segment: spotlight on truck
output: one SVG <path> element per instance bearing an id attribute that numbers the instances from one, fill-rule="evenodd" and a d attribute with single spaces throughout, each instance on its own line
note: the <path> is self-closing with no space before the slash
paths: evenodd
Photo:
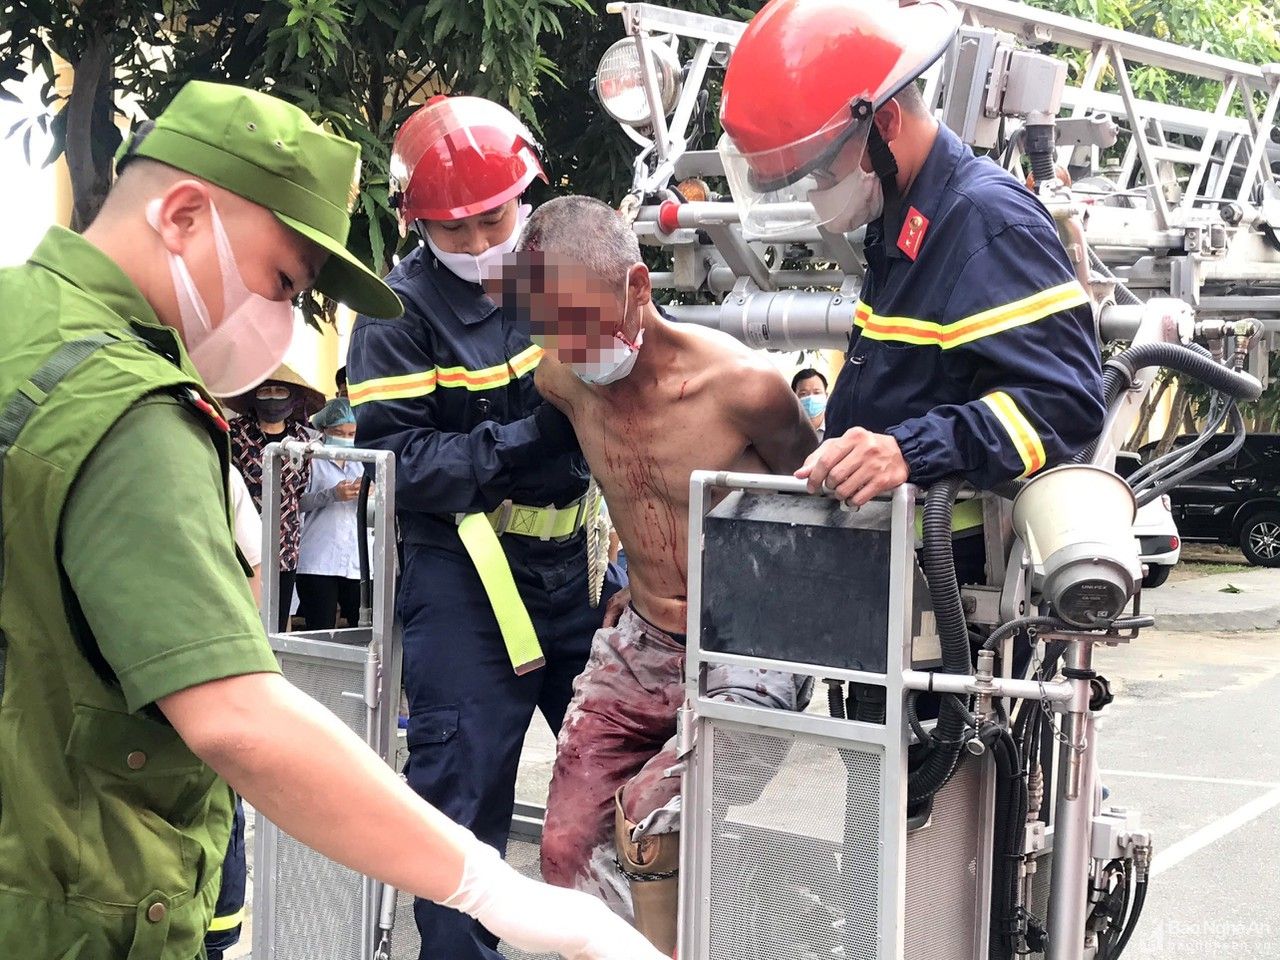
<path id="1" fill-rule="evenodd" d="M 652 121 L 649 98 L 646 92 L 639 45 L 633 37 L 626 37 L 616 42 L 606 50 L 599 63 L 594 81 L 596 94 L 605 111 L 618 122 L 636 128 L 647 127 Z M 652 64 L 656 90 L 665 116 L 674 110 L 681 88 L 679 59 L 672 46 L 655 38 L 645 43 L 645 51 Z"/>

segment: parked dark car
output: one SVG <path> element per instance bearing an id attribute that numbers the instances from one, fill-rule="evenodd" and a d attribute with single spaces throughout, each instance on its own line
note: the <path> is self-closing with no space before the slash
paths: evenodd
<path id="1" fill-rule="evenodd" d="M 1250 564 L 1280 568 L 1280 434 L 1250 434 L 1236 456 L 1170 490 L 1174 518 L 1183 540 L 1237 544 Z M 1205 459 L 1225 449 L 1232 437 L 1224 435 L 1213 437 L 1197 455 L 1197 459 Z M 1155 443 L 1142 448 L 1143 461 L 1147 461 L 1154 455 Z M 1179 447 L 1191 442 L 1194 436 L 1180 436 L 1175 442 Z"/>

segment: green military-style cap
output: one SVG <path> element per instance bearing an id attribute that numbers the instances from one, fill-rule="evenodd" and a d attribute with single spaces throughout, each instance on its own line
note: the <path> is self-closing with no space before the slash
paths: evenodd
<path id="1" fill-rule="evenodd" d="M 271 210 L 281 222 L 331 253 L 314 285 L 319 292 L 373 317 L 398 317 L 404 310 L 396 294 L 346 249 L 352 207 L 358 186 L 360 146 L 320 128 L 302 110 L 275 97 L 232 85 L 193 81 L 183 87 L 149 130 L 141 129 L 122 146 L 117 167 L 123 167 L 132 157 L 145 157 L 181 169 Z"/>

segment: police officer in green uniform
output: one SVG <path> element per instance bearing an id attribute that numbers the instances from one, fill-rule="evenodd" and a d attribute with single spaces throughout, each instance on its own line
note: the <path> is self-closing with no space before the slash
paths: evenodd
<path id="1" fill-rule="evenodd" d="M 280 677 L 235 551 L 228 519 L 226 425 L 213 398 L 250 389 L 276 367 L 294 328 L 289 300 L 312 286 L 368 315 L 398 314 L 397 297 L 344 250 L 358 147 L 315 126 L 302 112 L 271 97 L 228 86 L 192 82 L 157 120 L 128 143 L 119 177 L 98 218 L 82 237 L 53 227 L 27 263 L 0 275 L 0 957 L 69 960 L 193 960 L 211 921 L 232 820 L 232 788 L 293 836 L 354 869 L 468 913 L 518 948 L 592 960 L 656 960 L 659 955 L 596 900 L 524 879 L 487 847 L 417 797 L 338 720 Z"/>

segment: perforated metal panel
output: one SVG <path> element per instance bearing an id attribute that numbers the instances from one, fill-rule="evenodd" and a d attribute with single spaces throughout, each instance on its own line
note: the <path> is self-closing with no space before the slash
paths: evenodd
<path id="1" fill-rule="evenodd" d="M 330 711 L 380 757 L 389 762 L 397 745 L 393 734 L 400 689 L 401 636 L 394 617 L 395 577 L 395 467 L 393 455 L 383 451 L 325 448 L 290 441 L 268 445 L 263 452 L 262 522 L 264 571 L 275 571 L 280 552 L 281 502 L 280 478 L 286 458 L 340 460 L 374 465 L 374 474 L 370 505 L 374 532 L 369 561 L 370 591 L 362 591 L 362 626 L 343 629 L 273 633 L 281 601 L 277 577 L 263 577 L 262 621 L 285 678 Z M 292 840 L 263 816 L 254 824 L 253 947 L 254 960 L 369 960 L 374 948 L 382 886 Z"/>
<path id="2" fill-rule="evenodd" d="M 983 846 L 982 781 L 987 774 L 987 763 L 967 756 L 954 777 L 935 797 L 931 816 L 925 825 L 907 834 L 905 936 L 904 957 L 908 960 L 970 960 L 986 954 L 981 950 L 980 907 L 985 898 L 979 887 L 980 877 L 985 879 L 989 848 Z"/>
<path id="3" fill-rule="evenodd" d="M 301 844 L 265 820 L 259 824 L 255 846 L 255 953 L 265 944 L 265 960 L 361 960 L 370 954 L 377 888 L 372 881 Z M 365 702 L 367 655 L 370 638 L 368 630 L 341 631 L 343 643 L 335 642 L 335 634 L 271 636 L 285 678 L 330 711 L 364 741 L 369 742 L 368 720 L 370 715 Z"/>
<path id="4" fill-rule="evenodd" d="M 879 815 L 882 758 L 878 752 L 840 748 L 798 735 L 747 732 L 740 728 L 710 724 L 712 773 L 709 842 L 711 885 L 709 893 L 710 951 L 707 960 L 794 960 L 838 956 L 853 960 L 874 960 L 877 954 L 881 862 Z"/>
<path id="5" fill-rule="evenodd" d="M 366 950 L 358 917 L 367 909 L 364 877 L 324 857 L 280 831 L 274 831 L 275 868 L 270 879 L 275 889 L 275 907 L 272 919 L 275 960 L 343 960 L 363 956 Z M 285 678 L 326 707 L 363 739 L 365 735 L 366 710 L 362 699 L 364 664 L 282 654 L 278 656 Z"/>

